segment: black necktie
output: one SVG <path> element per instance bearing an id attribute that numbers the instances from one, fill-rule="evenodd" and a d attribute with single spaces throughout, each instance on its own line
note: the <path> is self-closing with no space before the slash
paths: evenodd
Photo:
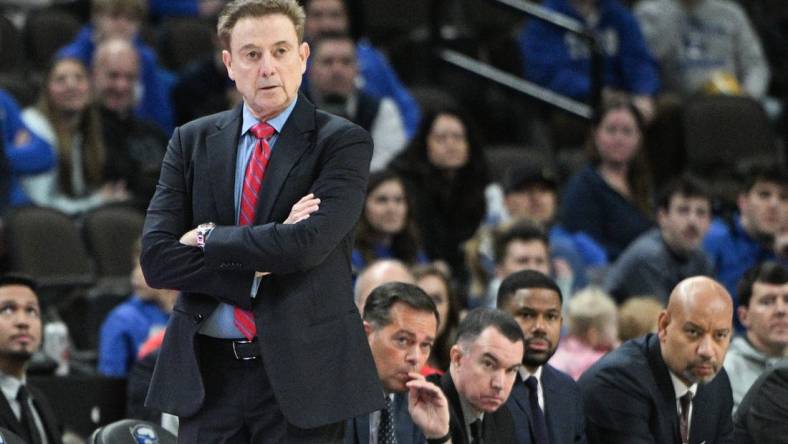
<path id="1" fill-rule="evenodd" d="M 482 419 L 477 419 L 470 424 L 472 441 L 470 442 L 473 444 L 483 444 L 482 431 Z"/>
<path id="2" fill-rule="evenodd" d="M 42 443 L 38 428 L 36 426 L 32 411 L 30 407 L 29 397 L 25 386 L 21 385 L 17 394 L 17 401 L 19 402 L 21 415 L 20 416 L 20 420 L 25 437 L 27 442 L 34 444 L 40 444 Z"/>
<path id="3" fill-rule="evenodd" d="M 395 425 L 394 404 L 390 397 L 386 395 L 385 400 L 385 407 L 380 413 L 380 420 L 378 428 L 378 444 L 396 444 L 397 442 L 395 431 Z"/>
<path id="4" fill-rule="evenodd" d="M 539 404 L 538 391 L 538 381 L 534 376 L 530 376 L 524 381 L 529 391 L 529 401 L 532 417 L 534 444 L 549 444 L 546 422 L 544 414 Z"/>
<path id="5" fill-rule="evenodd" d="M 680 429 L 682 444 L 689 444 L 689 412 L 692 399 L 692 392 L 688 391 L 684 395 L 679 398 L 681 408 L 680 417 Z"/>

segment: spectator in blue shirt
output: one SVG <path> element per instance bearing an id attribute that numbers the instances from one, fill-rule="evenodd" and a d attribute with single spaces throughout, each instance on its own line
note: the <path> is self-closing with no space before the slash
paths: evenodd
<path id="1" fill-rule="evenodd" d="M 66 57 L 79 59 L 87 66 L 92 66 L 95 49 L 102 42 L 111 38 L 119 38 L 132 41 L 139 54 L 141 65 L 141 75 L 138 86 L 140 95 L 136 110 L 137 117 L 155 122 L 165 132 L 170 133 L 173 128 L 173 112 L 170 97 L 170 91 L 175 81 L 175 77 L 159 65 L 155 51 L 143 42 L 139 35 L 139 30 L 147 14 L 147 5 L 145 0 L 93 0 L 91 14 L 92 24 L 84 27 L 78 34 L 73 41 L 59 50 L 56 57 L 61 58 Z"/>
<path id="2" fill-rule="evenodd" d="M 5 168 L 9 171 L 0 171 L 3 175 L 1 189 L 5 189 L 6 196 L 0 195 L 0 212 L 3 208 L 3 204 L 11 206 L 19 206 L 31 203 L 23 191 L 18 182 L 19 177 L 43 172 L 52 168 L 55 163 L 55 156 L 52 146 L 28 130 L 21 119 L 21 111 L 16 101 L 4 91 L 0 89 L 0 134 L 2 134 L 2 143 Z"/>
<path id="3" fill-rule="evenodd" d="M 104 321 L 100 330 L 98 368 L 99 373 L 105 376 L 116 377 L 125 377 L 137 358 L 139 347 L 150 337 L 165 327 L 178 293 L 172 290 L 159 290 L 149 287 L 144 278 L 139 262 L 139 245 L 138 243 L 133 255 L 135 265 L 131 275 L 133 293 L 127 300 L 113 309 Z"/>
<path id="4" fill-rule="evenodd" d="M 622 93 L 634 97 L 635 102 L 646 117 L 650 117 L 653 107 L 652 98 L 660 87 L 658 66 L 648 49 L 640 28 L 631 11 L 617 0 L 545 0 L 542 6 L 576 19 L 592 32 L 603 52 L 603 91 L 607 93 Z M 581 101 L 589 101 L 591 92 L 591 50 L 583 37 L 538 19 L 530 19 L 518 37 L 524 63 L 524 74 L 526 78 L 559 93 Z"/>
<path id="5" fill-rule="evenodd" d="M 408 139 L 413 137 L 418 129 L 421 118 L 421 113 L 418 104 L 402 83 L 384 55 L 374 47 L 368 39 L 361 39 L 356 42 L 356 49 L 360 76 L 361 88 L 364 92 L 376 97 L 389 97 L 395 101 L 402 115 Z M 305 25 L 305 37 L 309 42 L 326 32 L 335 33 L 349 33 L 350 28 L 348 12 L 344 0 L 308 0 L 304 2 L 307 18 Z M 307 75 L 301 85 L 303 90 L 308 91 Z"/>
<path id="6" fill-rule="evenodd" d="M 785 169 L 777 164 L 753 166 L 747 175 L 745 186 L 738 196 L 737 201 L 738 212 L 729 220 L 715 219 L 704 241 L 703 248 L 712 260 L 717 278 L 728 290 L 734 299 L 734 305 L 738 306 L 736 287 L 740 279 L 748 269 L 763 261 L 775 258 L 774 244 L 776 237 L 788 224 L 788 175 Z M 741 331 L 741 327 L 737 319 L 736 325 Z"/>

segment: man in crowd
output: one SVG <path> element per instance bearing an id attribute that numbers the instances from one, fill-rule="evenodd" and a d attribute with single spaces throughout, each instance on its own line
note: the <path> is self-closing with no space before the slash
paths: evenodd
<path id="1" fill-rule="evenodd" d="M 401 444 L 424 443 L 428 440 L 437 440 L 449 434 L 449 415 L 448 402 L 438 387 L 426 381 L 419 373 L 429 357 L 436 335 L 439 314 L 433 301 L 424 291 L 414 285 L 400 282 L 390 282 L 376 288 L 367 299 L 364 308 L 364 327 L 380 380 L 386 394 L 386 405 L 384 409 L 367 415 L 356 417 L 348 423 L 345 438 L 346 444 L 357 443 Z"/>
<path id="2" fill-rule="evenodd" d="M 129 192 L 135 205 L 145 210 L 155 190 L 167 141 L 167 137 L 162 130 L 152 123 L 134 115 L 135 87 L 139 73 L 139 60 L 138 53 L 129 41 L 112 37 L 97 46 L 93 63 L 93 81 L 96 99 L 101 111 L 102 132 L 107 151 L 105 177 L 108 181 L 115 182 L 118 193 Z"/>
<path id="3" fill-rule="evenodd" d="M 325 33 L 311 43 L 312 64 L 308 73 L 309 87 L 308 95 L 317 106 L 327 111 L 347 118 L 370 132 L 375 146 L 370 168 L 372 171 L 381 170 L 403 149 L 406 142 L 406 135 L 399 111 L 394 101 L 388 97 L 378 98 L 361 90 L 356 83 L 359 72 L 355 44 L 349 34 L 335 33 Z"/>
<path id="4" fill-rule="evenodd" d="M 512 317 L 503 311 L 486 308 L 479 308 L 470 312 L 459 324 L 456 344 L 452 347 L 449 371 L 442 376 L 432 375 L 429 380 L 439 383 L 449 402 L 451 417 L 450 429 L 452 444 L 498 443 L 510 443 L 515 431 L 512 416 L 504 406 L 508 398 L 522 360 L 523 350 L 523 339 L 521 330 Z"/>
<path id="5" fill-rule="evenodd" d="M 151 202 L 145 224 L 141 262 L 147 282 L 153 287 L 181 290 L 166 331 L 147 401 L 148 406 L 179 416 L 179 440 L 190 443 L 343 443 L 345 420 L 383 408 L 384 397 L 358 312 L 353 305 L 350 261 L 354 228 L 362 210 L 372 146 L 368 133 L 353 123 L 318 110 L 298 93 L 310 49 L 303 39 L 304 11 L 296 0 L 236 0 L 225 6 L 218 20 L 218 33 L 223 45 L 223 61 L 244 102 L 234 109 L 186 124 L 175 132 L 169 145 L 157 190 Z"/>
<path id="6" fill-rule="evenodd" d="M 25 439 L 27 443 L 38 444 L 46 442 L 53 444 L 61 444 L 61 431 L 50 406 L 42 393 L 26 383 L 26 372 L 28 364 L 33 354 L 41 346 L 42 330 L 41 313 L 34 281 L 24 276 L 7 274 L 0 276 L 0 389 L 3 395 L 0 399 L 0 426 L 10 430 Z"/>
<path id="7" fill-rule="evenodd" d="M 733 442 L 733 427 L 731 419 L 732 401 L 730 382 L 722 365 L 732 334 L 732 304 L 730 296 L 723 286 L 708 277 L 693 277 L 680 282 L 672 292 L 666 310 L 660 313 L 657 333 L 629 341 L 604 357 L 588 370 L 579 380 L 586 413 L 588 442 L 592 444 L 642 443 L 681 444 L 704 442 L 708 444 Z"/>
<path id="8" fill-rule="evenodd" d="M 361 39 L 355 45 L 363 91 L 376 97 L 389 97 L 395 101 L 402 117 L 408 137 L 415 135 L 421 119 L 421 112 L 417 102 L 403 84 L 395 71 L 381 51 L 375 48 L 368 39 Z M 304 6 L 307 16 L 305 27 L 305 36 L 310 43 L 320 38 L 321 34 L 336 32 L 349 34 L 351 30 L 350 19 L 347 6 L 344 0 L 304 0 Z"/>
<path id="9" fill-rule="evenodd" d="M 640 295 L 651 295 L 666 303 L 672 289 L 682 280 L 695 275 L 713 276 L 712 264 L 700 247 L 711 222 L 711 198 L 705 184 L 691 176 L 682 176 L 669 182 L 661 192 L 657 202 L 658 207 L 656 217 L 658 228 L 654 228 L 639 236 L 618 258 L 606 275 L 605 289 L 620 303 L 630 297 Z"/>
<path id="10" fill-rule="evenodd" d="M 781 363 L 788 364 L 785 353 L 788 342 L 788 271 L 784 266 L 772 261 L 766 261 L 749 270 L 740 281 L 738 288 L 739 306 L 737 310 L 741 322 L 745 329 L 745 335 L 734 337 L 724 363 L 725 368 L 730 378 L 733 394 L 734 409 L 736 409 L 755 380 L 767 369 Z"/>
<path id="11" fill-rule="evenodd" d="M 747 173 L 744 186 L 737 198 L 738 213 L 730 220 L 715 219 L 703 243 L 704 250 L 710 257 L 714 265 L 716 277 L 734 297 L 734 309 L 739 305 L 735 298 L 736 286 L 745 272 L 764 260 L 770 260 L 775 258 L 774 244 L 775 238 L 788 224 L 788 174 L 782 166 L 776 163 L 768 165 L 760 164 L 752 166 Z M 737 318 L 736 325 L 740 331 L 740 325 Z"/>
<path id="12" fill-rule="evenodd" d="M 525 349 L 522 364 L 507 405 L 515 421 L 517 442 L 525 444 L 568 443 L 586 443 L 585 424 L 581 395 L 576 383 L 567 375 L 546 363 L 555 352 L 559 342 L 562 322 L 562 293 L 554 281 L 544 274 L 533 270 L 524 270 L 512 274 L 503 281 L 498 294 L 498 307 L 513 316 L 522 330 L 525 340 Z"/>

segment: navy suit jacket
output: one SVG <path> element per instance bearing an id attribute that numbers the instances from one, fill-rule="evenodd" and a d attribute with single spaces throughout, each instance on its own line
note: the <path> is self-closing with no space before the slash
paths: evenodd
<path id="1" fill-rule="evenodd" d="M 384 398 L 361 319 L 353 301 L 350 262 L 354 228 L 363 208 L 372 144 L 369 134 L 357 125 L 318 110 L 301 95 L 279 135 L 263 180 L 253 225 L 235 226 L 234 189 L 237 151 L 242 121 L 242 107 L 201 118 L 176 129 L 167 148 L 157 189 L 149 206 L 143 232 L 141 263 L 147 282 L 153 287 L 181 290 L 169 322 L 147 398 L 147 406 L 185 418 L 199 411 L 205 396 L 194 340 L 203 322 L 222 301 L 254 312 L 260 350 L 276 401 L 288 422 L 300 428 L 312 428 L 341 421 L 383 408 Z M 282 224 L 295 203 L 310 191 L 321 199 L 320 208 L 311 217 L 296 224 Z M 182 234 L 209 220 L 217 224 L 203 250 L 178 243 Z M 263 278 L 256 298 L 249 297 L 255 270 L 272 273 Z"/>
<path id="2" fill-rule="evenodd" d="M 433 375 L 426 378 L 440 387 L 444 393 L 449 403 L 450 417 L 450 431 L 452 444 L 469 444 L 470 440 L 465 425 L 465 420 L 459 394 L 452 379 L 449 370 L 443 376 Z M 508 444 L 513 442 L 515 431 L 512 416 L 503 404 L 499 409 L 492 413 L 485 413 L 482 425 L 482 434 L 485 444 Z"/>
<path id="3" fill-rule="evenodd" d="M 643 337 L 629 341 L 602 358 L 583 374 L 579 381 L 586 413 L 588 441 L 592 444 L 680 444 L 679 420 L 674 389 L 668 369 L 662 357 L 659 339 L 656 334 L 649 334 Z M 716 377 L 709 383 L 699 384 L 693 403 L 689 440 L 691 444 L 733 443 L 732 404 L 732 395 L 729 378 L 722 367 Z"/>
<path id="4" fill-rule="evenodd" d="M 408 410 L 408 393 L 399 393 L 394 396 L 396 423 L 396 435 L 398 444 L 422 444 L 426 443 L 426 438 L 418 427 L 413 423 Z M 345 444 L 368 444 L 370 437 L 370 415 L 366 414 L 349 420 L 346 425 L 345 438 Z"/>
<path id="5" fill-rule="evenodd" d="M 29 384 L 25 384 L 30 394 L 37 412 L 43 424 L 48 439 L 51 444 L 62 444 L 62 431 L 53 411 L 46 398 L 42 392 Z M 0 393 L 0 426 L 9 430 L 20 436 L 25 436 L 21 422 L 15 416 L 5 396 Z"/>
<path id="6" fill-rule="evenodd" d="M 586 444 L 585 420 L 581 394 L 576 382 L 570 377 L 546 363 L 543 368 L 540 382 L 543 386 L 545 408 L 544 412 L 546 419 L 549 439 L 551 444 Z M 520 444 L 530 444 L 534 442 L 532 432 L 532 417 L 529 399 L 529 391 L 522 379 L 518 376 L 506 405 L 514 418 L 516 442 Z"/>

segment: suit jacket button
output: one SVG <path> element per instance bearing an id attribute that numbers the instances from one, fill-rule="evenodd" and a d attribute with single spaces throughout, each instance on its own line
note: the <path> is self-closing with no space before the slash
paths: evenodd
<path id="1" fill-rule="evenodd" d="M 203 315 L 201 314 L 195 314 L 194 316 L 194 320 L 197 322 L 201 322 L 203 318 Z"/>

